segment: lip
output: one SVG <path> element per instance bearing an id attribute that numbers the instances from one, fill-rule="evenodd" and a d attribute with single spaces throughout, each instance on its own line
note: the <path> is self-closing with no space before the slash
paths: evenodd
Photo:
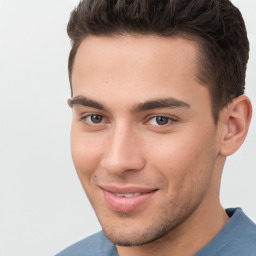
<path id="1" fill-rule="evenodd" d="M 123 187 L 107 186 L 103 186 L 105 187 L 101 187 L 104 197 L 105 200 L 107 204 L 112 210 L 125 213 L 131 212 L 142 206 L 148 202 L 151 198 L 157 191 L 157 189 L 138 187 L 135 186 L 131 187 Z M 136 194 L 134 193 L 139 193 L 142 195 L 138 195 L 133 197 L 120 197 L 114 194 Z"/>

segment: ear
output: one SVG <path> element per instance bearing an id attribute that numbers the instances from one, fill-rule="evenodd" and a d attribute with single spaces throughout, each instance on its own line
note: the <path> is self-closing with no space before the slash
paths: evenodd
<path id="1" fill-rule="evenodd" d="M 244 95 L 241 95 L 233 100 L 223 111 L 222 119 L 221 121 L 224 129 L 222 129 L 222 135 L 220 149 L 220 154 L 224 156 L 228 156 L 236 152 L 243 143 L 247 135 L 251 119 L 252 113 L 252 106 L 250 101 L 248 97 Z"/>

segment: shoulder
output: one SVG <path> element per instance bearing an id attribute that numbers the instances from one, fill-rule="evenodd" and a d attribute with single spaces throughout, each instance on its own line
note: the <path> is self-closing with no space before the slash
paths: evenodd
<path id="1" fill-rule="evenodd" d="M 243 255 L 250 256 L 256 256 L 256 224 L 248 217 L 245 214 L 240 208 L 234 208 L 228 209 L 226 211 L 230 218 L 230 219 L 227 223 L 215 238 L 207 245 L 194 256 L 205 256 L 203 255 L 212 256 L 239 256 Z"/>
<path id="2" fill-rule="evenodd" d="M 245 255 L 252 256 L 250 255 L 256 256 L 256 224 L 239 208 L 237 209 L 229 209 L 234 212 L 236 223 L 233 223 L 234 229 L 232 230 L 234 234 L 234 247 L 236 243 L 237 245 L 237 250 L 241 250 L 244 254 Z"/>
<path id="3" fill-rule="evenodd" d="M 241 208 L 233 208 L 225 210 L 227 213 L 231 218 L 228 224 L 230 224 L 230 227 L 232 227 L 235 229 L 230 228 L 230 230 L 231 230 L 237 234 L 242 234 L 241 239 L 244 239 L 244 237 L 247 237 L 247 239 L 252 238 L 255 242 L 256 236 L 256 224 L 243 212 Z"/>
<path id="4" fill-rule="evenodd" d="M 226 237 L 226 244 L 223 248 L 224 255 L 240 256 L 241 255 L 252 256 L 256 256 L 256 224 L 239 208 L 237 209 L 230 209 L 235 212 L 231 218 L 231 221 L 234 215 L 234 219 L 232 224 L 231 222 L 230 225 L 229 230 L 224 230 L 227 232 Z M 227 237 L 229 236 L 230 238 Z"/>
<path id="5" fill-rule="evenodd" d="M 118 255 L 116 251 L 115 245 L 108 240 L 105 236 L 103 232 L 101 231 L 86 238 L 72 245 L 56 255 L 57 256 L 96 256 L 100 255 L 109 256 L 116 256 Z"/>

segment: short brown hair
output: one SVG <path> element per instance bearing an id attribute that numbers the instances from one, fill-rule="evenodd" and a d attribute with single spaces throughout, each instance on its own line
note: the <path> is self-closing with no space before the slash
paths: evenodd
<path id="1" fill-rule="evenodd" d="M 245 25 L 240 11 L 228 0 L 84 0 L 79 3 L 77 8 L 73 10 L 68 24 L 67 31 L 72 43 L 72 47 L 69 58 L 69 76 L 71 84 L 72 69 L 77 50 L 82 40 L 89 35 L 102 35 L 106 36 L 128 34 L 153 34 L 166 37 L 166 36 L 181 35 L 191 38 L 199 43 L 200 55 L 198 59 L 199 72 L 198 77 L 203 84 L 207 84 L 211 93 L 212 109 L 214 119 L 217 124 L 219 111 L 234 99 L 244 93 L 246 68 L 249 56 L 249 44 Z"/>

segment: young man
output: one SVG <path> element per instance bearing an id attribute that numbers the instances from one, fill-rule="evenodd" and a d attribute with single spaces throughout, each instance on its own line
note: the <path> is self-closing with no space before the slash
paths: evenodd
<path id="1" fill-rule="evenodd" d="M 226 157 L 234 153 L 242 144 L 248 131 L 252 110 L 250 101 L 244 94 L 245 74 L 249 48 L 244 22 L 239 11 L 227 0 L 88 0 L 81 2 L 72 14 L 68 26 L 68 33 L 73 43 L 69 61 L 69 72 L 72 91 L 72 97 L 68 102 L 73 109 L 73 118 L 71 136 L 72 155 L 79 178 L 101 224 L 103 231 L 83 240 L 61 252 L 59 256 L 103 256 L 157 255 L 165 256 L 239 255 L 256 256 L 256 226 L 239 208 L 223 210 L 219 200 L 220 181 Z"/>

